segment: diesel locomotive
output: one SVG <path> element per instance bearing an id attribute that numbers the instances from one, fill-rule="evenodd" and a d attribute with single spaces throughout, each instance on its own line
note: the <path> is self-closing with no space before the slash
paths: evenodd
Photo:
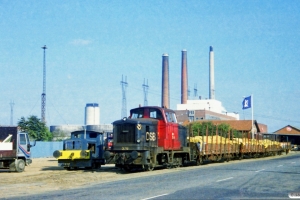
<path id="1" fill-rule="evenodd" d="M 153 170 L 154 167 L 162 166 L 167 167 L 177 167 L 186 162 L 191 161 L 191 151 L 187 144 L 187 128 L 177 123 L 177 119 L 174 111 L 169 109 L 155 106 L 147 106 L 145 107 L 140 107 L 130 110 L 130 116 L 113 122 L 113 132 L 114 140 L 113 145 L 110 151 L 114 156 L 114 161 L 117 167 L 123 168 L 129 171 L 135 168 L 141 168 L 147 170 Z"/>
<path id="2" fill-rule="evenodd" d="M 110 149 L 110 142 L 109 142 L 111 138 L 109 137 L 110 133 L 107 133 L 101 130 L 98 130 L 96 126 L 90 125 L 92 126 L 87 126 L 82 130 L 71 132 L 71 138 L 63 141 L 63 150 L 57 150 L 53 152 L 53 157 L 58 158 L 58 164 L 68 170 L 73 169 L 85 168 L 90 169 L 97 169 L 101 167 L 101 165 L 105 165 L 107 163 L 105 158 L 104 151 Z"/>

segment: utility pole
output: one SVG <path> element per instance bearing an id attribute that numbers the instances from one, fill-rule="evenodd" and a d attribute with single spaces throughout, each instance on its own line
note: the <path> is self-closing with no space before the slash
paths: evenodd
<path id="1" fill-rule="evenodd" d="M 11 113 L 10 124 L 12 127 L 13 123 L 13 109 L 14 103 L 11 99 L 10 105 L 11 109 Z"/>
<path id="2" fill-rule="evenodd" d="M 41 47 L 44 51 L 43 68 L 43 92 L 41 96 L 41 121 L 45 123 L 46 123 L 45 115 L 46 111 L 46 51 L 45 51 L 47 48 L 45 44 L 43 47 Z"/>
<path id="3" fill-rule="evenodd" d="M 127 76 L 125 76 L 125 81 L 123 78 L 123 74 L 122 77 L 122 81 L 120 82 L 122 86 L 122 105 L 121 118 L 127 117 L 127 110 L 126 95 L 126 88 L 128 85 L 127 80 Z"/>
<path id="4" fill-rule="evenodd" d="M 145 78 L 144 80 L 144 84 L 142 85 L 144 93 L 144 106 L 148 106 L 148 103 L 147 98 L 149 86 L 148 85 L 148 78 L 147 81 L 146 85 L 145 83 Z"/>

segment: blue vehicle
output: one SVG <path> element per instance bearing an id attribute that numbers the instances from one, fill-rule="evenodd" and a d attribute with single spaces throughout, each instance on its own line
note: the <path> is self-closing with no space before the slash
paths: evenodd
<path id="1" fill-rule="evenodd" d="M 82 130 L 71 132 L 71 138 L 63 141 L 63 150 L 58 150 L 54 151 L 53 156 L 58 159 L 58 164 L 68 170 L 81 168 L 94 169 L 98 169 L 106 163 L 104 152 L 106 148 L 104 137 L 108 133 L 98 130 L 89 129 L 85 130 Z"/>

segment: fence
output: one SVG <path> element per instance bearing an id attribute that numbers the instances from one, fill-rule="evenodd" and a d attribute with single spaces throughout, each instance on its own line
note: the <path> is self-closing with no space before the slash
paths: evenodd
<path id="1" fill-rule="evenodd" d="M 62 141 L 58 142 L 43 142 L 37 141 L 35 146 L 31 148 L 31 152 L 32 158 L 40 158 L 53 157 L 53 152 L 56 150 L 62 150 L 63 148 L 63 143 Z"/>

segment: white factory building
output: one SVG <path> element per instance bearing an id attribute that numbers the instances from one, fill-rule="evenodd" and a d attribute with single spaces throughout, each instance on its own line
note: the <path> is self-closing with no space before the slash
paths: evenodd
<path id="1" fill-rule="evenodd" d="M 239 114 L 237 113 L 231 113 L 226 111 L 226 110 L 222 105 L 221 101 L 220 101 L 213 99 L 208 99 L 204 100 L 187 100 L 187 104 L 177 104 L 177 108 L 176 112 L 177 118 L 179 123 L 189 122 L 203 120 L 239 120 Z"/>

